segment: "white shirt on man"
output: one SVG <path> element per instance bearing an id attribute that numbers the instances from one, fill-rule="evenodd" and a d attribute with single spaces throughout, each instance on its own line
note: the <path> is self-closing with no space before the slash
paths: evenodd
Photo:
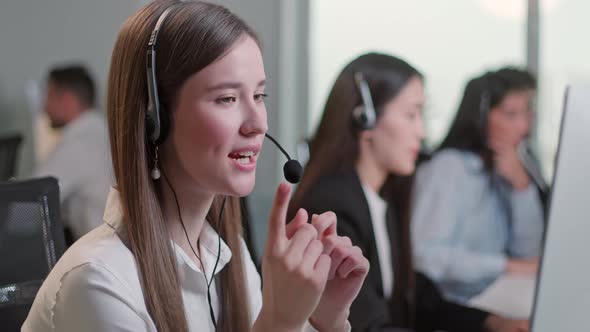
<path id="1" fill-rule="evenodd" d="M 62 257 L 46 279 L 38 293 L 27 318 L 22 328 L 22 332 L 41 331 L 45 332 L 54 331 L 72 332 L 77 331 L 95 332 L 104 331 L 158 331 L 146 307 L 136 262 L 132 253 L 119 236 L 123 216 L 120 204 L 119 193 L 111 188 L 104 216 L 105 223 L 76 242 Z M 189 331 L 215 331 L 211 321 L 207 299 L 207 289 L 202 272 L 179 246 L 172 242 L 178 267 L 180 285 Z M 242 250 L 251 319 L 252 323 L 258 315 L 262 305 L 261 283 L 259 275 L 243 241 Z M 209 224 L 205 223 L 199 238 L 201 256 L 206 274 L 210 278 L 217 257 L 218 235 Z M 232 253 L 222 238 L 219 262 L 214 275 L 217 275 L 231 259 Z M 211 301 L 216 318 L 220 311 L 218 294 L 214 277 L 211 289 Z M 305 331 L 315 331 L 310 324 L 306 324 Z"/>
<path id="2" fill-rule="evenodd" d="M 63 224 L 71 230 L 75 240 L 79 238 L 102 223 L 102 216 L 108 193 L 113 181 L 108 134 L 104 116 L 96 111 L 87 110 L 64 128 L 61 139 L 46 161 L 36 170 L 34 176 L 53 176 L 58 179 L 60 187 L 61 215 Z"/>

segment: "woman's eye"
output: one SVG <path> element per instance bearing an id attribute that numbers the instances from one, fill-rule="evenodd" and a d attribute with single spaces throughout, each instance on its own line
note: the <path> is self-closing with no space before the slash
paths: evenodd
<path id="1" fill-rule="evenodd" d="M 518 116 L 518 112 L 510 110 L 505 112 L 506 116 L 511 119 L 516 118 Z"/>
<path id="2" fill-rule="evenodd" d="M 255 101 L 260 102 L 258 101 L 263 101 L 267 96 L 267 94 L 263 93 L 259 94 L 256 94 L 254 97 Z"/>
<path id="3" fill-rule="evenodd" d="M 230 97 L 225 97 L 217 99 L 216 102 L 222 104 L 228 104 L 236 102 L 237 98 L 232 96 L 228 96 Z"/>

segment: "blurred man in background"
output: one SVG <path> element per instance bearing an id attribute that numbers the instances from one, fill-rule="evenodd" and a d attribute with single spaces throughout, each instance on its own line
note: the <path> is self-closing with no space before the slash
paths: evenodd
<path id="1" fill-rule="evenodd" d="M 95 84 L 87 69 L 79 64 L 52 68 L 48 74 L 44 110 L 48 116 L 53 128 L 62 129 L 61 139 L 55 148 L 35 172 L 35 176 L 53 176 L 59 179 L 60 187 L 61 214 L 63 223 L 66 228 L 66 241 L 71 243 L 97 226 L 102 217 L 107 195 L 112 179 L 106 122 L 103 115 L 95 109 Z"/>

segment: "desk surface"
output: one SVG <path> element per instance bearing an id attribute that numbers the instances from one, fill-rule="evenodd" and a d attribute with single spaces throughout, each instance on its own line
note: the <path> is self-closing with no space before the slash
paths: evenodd
<path id="1" fill-rule="evenodd" d="M 499 278 L 487 289 L 481 294 L 472 299 L 469 303 L 471 306 L 507 317 L 519 319 L 529 319 L 531 315 L 533 306 L 535 290 L 535 279 L 531 277 L 510 276 L 506 275 Z"/>

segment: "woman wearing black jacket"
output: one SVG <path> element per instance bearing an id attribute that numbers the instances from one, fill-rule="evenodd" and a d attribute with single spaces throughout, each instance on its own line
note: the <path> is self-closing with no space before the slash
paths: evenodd
<path id="1" fill-rule="evenodd" d="M 310 158 L 303 177 L 290 206 L 292 216 L 300 207 L 315 215 L 331 210 L 338 216 L 338 234 L 350 237 L 354 245 L 359 246 L 372 265 L 359 295 L 352 306 L 349 318 L 353 331 L 426 331 L 473 332 L 482 331 L 505 332 L 527 331 L 526 322 L 508 320 L 476 309 L 469 308 L 446 301 L 433 283 L 423 275 L 414 273 L 408 222 L 410 177 L 413 173 L 423 137 L 422 110 L 424 99 L 421 73 L 405 62 L 392 56 L 371 53 L 360 56 L 345 67 L 337 79 L 328 98 L 320 125 L 311 143 Z"/>

